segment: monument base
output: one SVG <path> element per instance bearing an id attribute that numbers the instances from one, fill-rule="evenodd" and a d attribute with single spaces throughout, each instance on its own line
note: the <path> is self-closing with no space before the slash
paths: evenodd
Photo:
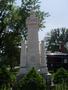
<path id="1" fill-rule="evenodd" d="M 20 74 L 27 74 L 27 70 L 28 72 L 27 67 L 20 67 L 19 75 Z"/>
<path id="2" fill-rule="evenodd" d="M 32 67 L 28 67 L 24 66 L 26 67 L 20 67 L 20 69 L 17 75 L 17 80 L 18 80 L 26 75 L 33 67 L 31 68 Z M 46 76 L 48 73 L 48 68 L 47 70 L 46 66 L 42 66 L 40 67 L 39 65 L 38 67 L 34 67 L 39 74 L 41 74 L 46 80 Z"/>

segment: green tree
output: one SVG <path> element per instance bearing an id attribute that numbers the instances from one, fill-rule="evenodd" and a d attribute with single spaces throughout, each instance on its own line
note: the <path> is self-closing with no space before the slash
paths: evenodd
<path id="1" fill-rule="evenodd" d="M 47 49 L 48 51 L 55 52 L 55 51 L 68 52 L 67 48 L 66 48 L 66 44 L 68 42 L 68 29 L 65 28 L 57 28 L 57 29 L 51 30 L 51 32 L 47 35 L 47 40 L 46 40 L 46 43 L 47 43 Z M 45 39 L 46 39 L 46 38 Z"/>
<path id="2" fill-rule="evenodd" d="M 28 71 L 28 74 L 16 82 L 16 83 L 13 90 L 28 90 L 26 89 L 31 90 L 45 90 L 45 81 L 40 74 L 39 75 L 33 67 L 32 69 L 29 73 Z"/>
<path id="3" fill-rule="evenodd" d="M 1 66 L 6 65 L 10 65 L 11 68 L 13 64 L 14 67 L 14 64 L 17 62 L 15 62 L 17 59 L 19 55 L 18 45 L 20 41 L 21 37 L 21 36 L 12 29 L 11 30 L 10 25 L 11 19 L 13 15 L 12 11 L 13 7 L 13 1 L 15 0 L 0 0 L 0 69 L 1 67 Z M 16 10 L 15 8 L 13 12 L 17 11 Z M 14 19 L 15 21 L 15 18 Z"/>

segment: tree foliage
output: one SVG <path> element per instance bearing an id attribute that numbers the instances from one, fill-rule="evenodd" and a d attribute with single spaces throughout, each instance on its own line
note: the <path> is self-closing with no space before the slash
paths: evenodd
<path id="1" fill-rule="evenodd" d="M 51 30 L 51 32 L 47 35 L 47 40 L 46 40 L 46 43 L 47 43 L 47 49 L 48 51 L 55 52 L 55 51 L 60 51 L 60 52 L 68 52 L 67 47 L 66 47 L 66 44 L 68 42 L 68 29 L 65 28 L 57 28 L 57 29 Z M 46 39 L 46 38 L 45 39 Z"/>
<path id="2" fill-rule="evenodd" d="M 17 62 L 15 62 L 19 56 L 18 44 L 19 44 L 21 36 L 17 33 L 11 28 L 9 27 L 12 25 L 10 25 L 13 14 L 12 12 L 13 4 L 13 0 L 0 0 L 0 67 L 4 65 L 8 65 L 6 66 L 10 65 L 12 68 L 12 64 L 14 67 L 14 64 Z M 14 9 L 13 13 L 15 11 Z M 14 19 L 15 21 L 15 18 Z"/>

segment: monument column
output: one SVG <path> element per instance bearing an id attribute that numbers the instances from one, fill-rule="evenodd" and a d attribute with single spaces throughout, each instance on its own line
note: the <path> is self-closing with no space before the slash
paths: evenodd
<path id="1" fill-rule="evenodd" d="M 29 68 L 33 67 L 38 68 L 39 64 L 40 64 L 39 51 L 39 45 L 38 36 L 39 24 L 38 19 L 33 11 L 30 16 L 31 17 L 28 17 L 26 21 L 28 32 L 27 40 L 28 46 L 28 59 L 27 63 L 28 61 L 28 66 Z"/>
<path id="2" fill-rule="evenodd" d="M 41 69 L 40 67 L 41 73 L 46 74 L 48 73 L 47 62 L 46 53 L 45 52 L 44 41 L 42 40 L 40 45 L 41 49 L 41 66 L 40 64 Z"/>
<path id="3" fill-rule="evenodd" d="M 21 49 L 20 62 L 20 72 L 18 73 L 23 74 L 27 73 L 26 72 L 26 65 L 27 59 L 26 61 L 27 55 L 26 57 L 27 53 L 26 49 L 27 50 L 26 48 L 26 44 L 25 40 L 22 40 L 21 45 Z"/>

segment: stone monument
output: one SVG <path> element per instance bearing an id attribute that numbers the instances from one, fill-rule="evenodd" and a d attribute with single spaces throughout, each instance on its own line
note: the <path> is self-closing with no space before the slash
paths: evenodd
<path id="1" fill-rule="evenodd" d="M 25 41 L 22 41 L 21 50 L 21 54 L 20 58 L 21 56 L 20 61 L 20 70 L 19 74 L 25 74 L 33 67 L 42 74 L 45 73 L 43 74 L 48 73 L 48 71 L 47 67 L 45 54 L 44 45 L 44 41 L 41 42 L 40 49 L 39 48 L 38 32 L 39 30 L 39 20 L 37 16 L 36 18 L 35 12 L 31 12 L 31 15 L 27 18 L 26 23 L 27 28 L 28 32 L 27 41 L 23 40 Z"/>

